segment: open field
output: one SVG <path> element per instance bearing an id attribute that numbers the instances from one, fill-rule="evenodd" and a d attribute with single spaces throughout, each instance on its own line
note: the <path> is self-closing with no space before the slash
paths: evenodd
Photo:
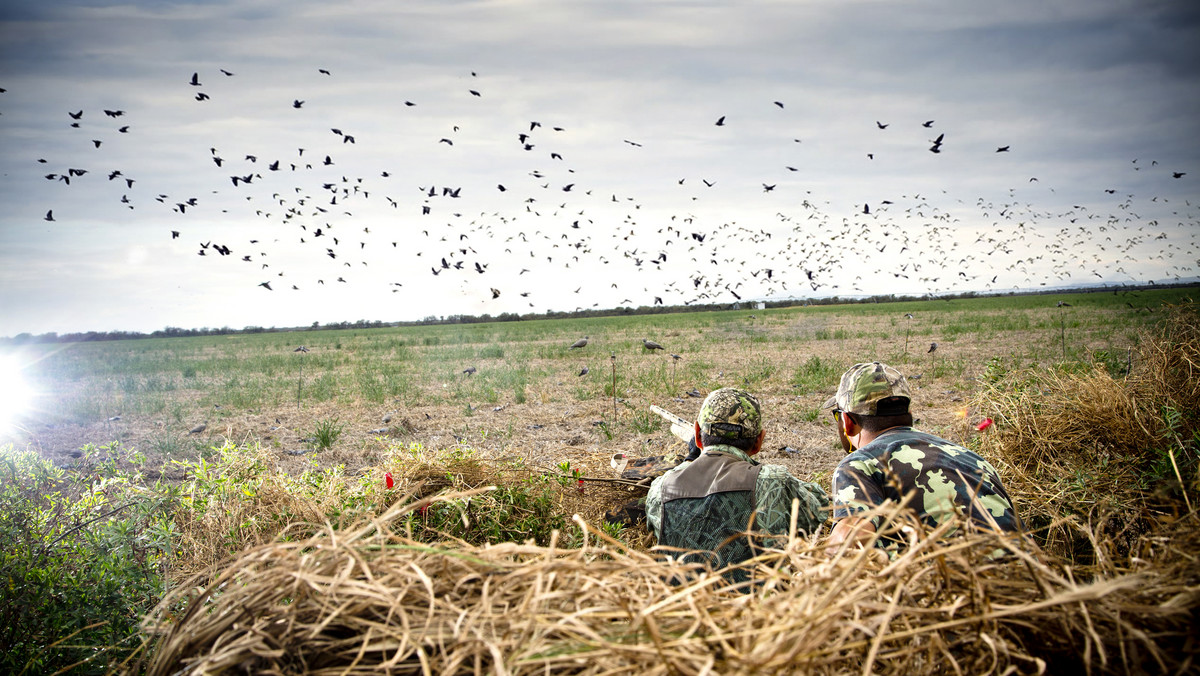
<path id="1" fill-rule="evenodd" d="M 679 449 L 662 421 L 648 412 L 648 404 L 659 404 L 688 418 L 702 401 L 684 393 L 737 385 L 760 395 L 768 415 L 768 449 L 790 446 L 804 453 L 765 452 L 769 461 L 784 464 L 806 478 L 822 479 L 837 461 L 830 423 L 819 409 L 843 370 L 856 361 L 882 360 L 916 376 L 918 415 L 926 429 L 960 439 L 968 427 L 956 414 L 973 395 L 990 364 L 1014 367 L 1099 359 L 1121 369 L 1137 331 L 1159 316 L 1151 311 L 1189 295 L 1187 289 L 1132 293 L 1029 296 L 893 304 L 828 306 L 610 318 L 154 339 L 25 348 L 44 351 L 32 372 L 45 394 L 34 417 L 12 441 L 63 462 L 80 446 L 118 441 L 155 459 L 193 457 L 225 442 L 261 445 L 276 452 L 281 465 L 302 467 L 308 459 L 284 452 L 308 450 L 319 423 L 343 427 L 337 442 L 319 456 L 322 463 L 344 463 L 351 474 L 371 468 L 396 442 L 419 443 L 432 450 L 466 446 L 496 458 L 513 455 L 547 466 L 566 460 L 589 471 L 606 469 L 608 455 L 617 450 L 649 455 Z M 643 350 L 642 337 L 664 344 L 667 353 Z M 585 334 L 591 340 L 583 350 L 566 349 Z M 187 434 L 200 423 L 208 423 L 203 434 Z M 618 405 L 612 399 L 614 366 Z M 303 343 L 309 353 L 292 352 Z"/>
<path id="2" fill-rule="evenodd" d="M 35 369 L 44 404 L 0 456 L 0 536 L 13 543 L 0 565 L 10 581 L 0 599 L 0 670 L 75 668 L 78 673 L 214 671 L 251 664 L 278 673 L 847 673 L 1185 673 L 1200 654 L 1191 633 L 1200 610 L 1200 569 L 1194 561 L 1200 450 L 1200 321 L 1185 289 L 1126 295 L 1086 294 L 499 324 L 293 333 L 80 344 L 46 350 Z M 819 535 L 796 534 L 746 564 L 763 586 L 747 597 L 715 574 L 645 551 L 654 542 L 644 531 L 601 524 L 602 512 L 630 497 L 631 489 L 605 482 L 610 453 L 656 454 L 684 449 L 646 408 L 653 403 L 692 417 L 706 391 L 737 384 L 761 395 L 769 439 L 761 458 L 825 486 L 841 454 L 822 405 L 849 364 L 870 358 L 891 362 L 912 378 L 919 426 L 979 449 L 998 466 L 1030 539 L 978 534 L 949 539 L 920 532 L 907 553 L 889 562 L 847 550 L 829 558 Z M 642 337 L 665 344 L 668 353 L 647 353 Z M 986 415 L 996 423 L 982 433 L 974 425 Z M 586 334 L 590 343 L 578 351 L 566 347 Z M 890 513 L 885 531 L 905 523 Z"/>

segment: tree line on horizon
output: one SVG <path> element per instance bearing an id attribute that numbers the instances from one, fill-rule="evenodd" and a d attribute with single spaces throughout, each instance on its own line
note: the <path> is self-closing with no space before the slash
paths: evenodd
<path id="1" fill-rule="evenodd" d="M 471 315 L 427 316 L 419 320 L 397 321 L 365 320 L 322 323 L 315 321 L 309 326 L 285 327 L 248 326 L 238 329 L 226 326 L 218 328 L 185 328 L 168 326 L 150 333 L 117 330 L 76 332 L 63 334 L 51 332 L 36 335 L 26 332 L 10 337 L 0 337 L 0 345 L 15 346 L 30 344 L 68 343 L 247 334 L 299 332 L 312 331 L 487 323 L 555 319 L 576 319 L 621 316 L 653 315 L 748 309 L 769 309 L 810 306 L 890 303 L 964 299 L 991 296 L 1011 296 L 1106 292 L 1119 289 L 1126 291 L 1188 287 L 1196 284 L 1151 284 L 1145 285 L 1033 290 L 1000 294 L 982 294 L 972 291 L 955 294 L 911 296 L 890 294 L 853 298 L 832 297 L 727 303 L 676 305 L 660 305 L 562 311 L 549 310 L 543 313 L 518 314 L 514 313 Z"/>

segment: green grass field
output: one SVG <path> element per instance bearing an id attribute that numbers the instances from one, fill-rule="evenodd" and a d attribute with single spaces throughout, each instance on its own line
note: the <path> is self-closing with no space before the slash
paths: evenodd
<path id="1" fill-rule="evenodd" d="M 645 414 L 646 404 L 659 403 L 689 416 L 700 401 L 682 394 L 737 384 L 771 402 L 772 436 L 818 437 L 825 422 L 817 410 L 843 370 L 855 361 L 884 360 L 911 375 L 921 374 L 922 402 L 933 425 L 950 426 L 955 402 L 967 398 L 990 364 L 1011 368 L 1098 360 L 1120 369 L 1138 332 L 1162 314 L 1154 310 L 1192 295 L 1189 288 L 1120 294 L 1104 293 L 998 297 L 885 304 L 860 304 L 582 319 L 255 334 L 27 346 L 21 349 L 36 363 L 29 371 L 43 395 L 34 414 L 11 440 L 57 455 L 90 443 L 118 442 L 170 456 L 192 454 L 224 439 L 293 448 L 322 421 L 337 419 L 347 425 L 340 444 L 350 454 L 370 455 L 388 412 L 408 421 L 405 428 L 390 427 L 387 432 L 439 448 L 465 442 L 498 450 L 544 450 L 556 460 L 561 446 L 645 448 L 648 434 L 663 427 Z M 548 419 L 569 429 L 555 442 L 527 429 Z M 656 340 L 682 359 L 643 350 L 641 338 Z M 587 347 L 572 351 L 566 347 L 584 335 L 592 337 Z M 187 429 L 208 421 L 205 435 L 186 435 Z M 303 343 L 308 353 L 292 351 Z"/>

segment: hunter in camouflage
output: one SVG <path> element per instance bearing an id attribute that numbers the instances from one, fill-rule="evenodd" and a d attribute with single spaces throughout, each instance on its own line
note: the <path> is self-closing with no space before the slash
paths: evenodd
<path id="1" fill-rule="evenodd" d="M 869 521 L 858 516 L 889 500 L 910 507 L 922 522 L 932 527 L 962 514 L 978 527 L 1006 531 L 1021 530 L 1009 498 L 994 467 L 973 451 L 938 437 L 913 429 L 910 410 L 911 392 L 903 375 L 891 367 L 878 362 L 856 364 L 843 375 L 836 394 L 824 406 L 833 410 L 841 443 L 849 455 L 837 465 L 832 481 L 835 527 L 829 543 L 831 551 L 849 537 L 864 542 L 880 525 L 878 517 Z"/>
<path id="2" fill-rule="evenodd" d="M 715 569 L 751 558 L 763 543 L 744 536 L 746 532 L 786 535 L 789 531 L 792 500 L 799 500 L 797 530 L 803 533 L 816 533 L 824 519 L 828 498 L 821 487 L 795 478 L 781 465 L 761 465 L 750 458 L 761 449 L 764 437 L 760 404 L 751 394 L 732 388 L 721 388 L 707 397 L 695 422 L 696 443 L 703 451 L 694 461 L 684 462 L 653 482 L 646 500 L 647 520 L 660 545 L 694 551 L 685 560 L 710 562 Z M 749 575 L 743 570 L 726 573 L 731 580 L 744 581 Z"/>

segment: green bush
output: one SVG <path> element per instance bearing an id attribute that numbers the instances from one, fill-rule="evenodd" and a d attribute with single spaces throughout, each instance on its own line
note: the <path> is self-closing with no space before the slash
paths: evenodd
<path id="1" fill-rule="evenodd" d="M 134 486 L 118 466 L 117 447 L 85 447 L 79 462 L 84 471 L 68 473 L 31 451 L 15 451 L 11 445 L 0 448 L 0 559 L 0 673 L 49 673 L 79 663 L 73 673 L 101 673 L 139 646 L 138 623 L 165 593 L 161 564 L 171 545 L 174 530 L 168 517 L 171 492 Z"/>
<path id="2" fill-rule="evenodd" d="M 415 539 L 428 542 L 441 542 L 448 536 L 473 544 L 505 542 L 522 542 L 529 539 L 542 546 L 547 545 L 554 529 L 572 536 L 571 524 L 558 506 L 555 492 L 543 482 L 532 479 L 525 485 L 498 486 L 496 490 L 466 498 L 434 502 L 409 514 L 401 524 Z"/>

